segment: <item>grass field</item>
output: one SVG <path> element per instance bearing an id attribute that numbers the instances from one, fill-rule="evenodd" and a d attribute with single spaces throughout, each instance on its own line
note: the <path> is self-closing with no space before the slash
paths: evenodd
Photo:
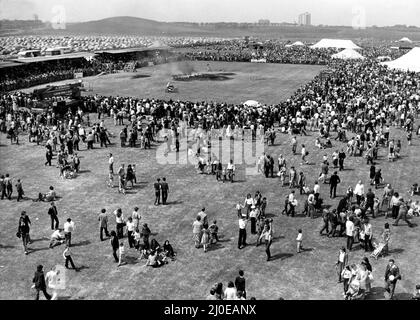
<path id="1" fill-rule="evenodd" d="M 185 82 L 172 80 L 172 75 L 182 73 L 185 63 L 172 63 L 138 69 L 134 74 L 125 72 L 85 78 L 82 80 L 94 90 L 86 93 L 91 94 L 122 96 L 133 96 L 145 98 L 154 98 L 190 101 L 215 101 L 233 103 L 240 103 L 250 99 L 272 104 L 286 99 L 300 86 L 308 82 L 322 70 L 323 66 L 275 64 L 237 63 L 211 62 L 199 61 L 201 62 L 189 62 L 187 68 L 195 72 L 208 73 L 208 64 L 212 73 L 229 73 L 228 80 L 218 81 L 199 81 Z M 179 89 L 178 93 L 166 93 L 165 88 L 169 80 Z M 58 83 L 74 82 L 76 80 L 69 80 Z M 30 92 L 33 88 L 25 90 Z"/>
<path id="2" fill-rule="evenodd" d="M 26 196 L 33 197 L 53 185 L 61 198 L 57 203 L 61 227 L 68 216 L 76 222 L 76 230 L 73 235 L 73 258 L 76 264 L 83 267 L 79 273 L 68 271 L 67 288 L 59 295 L 64 299 L 203 299 L 216 281 L 226 283 L 235 278 L 239 269 L 245 270 L 248 296 L 254 296 L 258 299 L 276 299 L 281 296 L 287 299 L 341 299 L 342 285 L 337 283 L 334 266 L 339 248 L 345 244 L 345 238 L 330 239 L 317 235 L 322 224 L 321 217 L 313 220 L 300 216 L 293 218 L 281 215 L 284 197 L 290 190 L 286 187 L 281 187 L 278 179 L 267 179 L 261 176 L 244 176 L 245 165 L 238 165 L 238 182 L 225 184 L 216 181 L 214 176 L 198 175 L 192 165 L 160 165 L 156 160 L 157 144 L 150 150 L 120 148 L 117 142 L 108 148 L 98 148 L 89 152 L 81 145 L 81 174 L 75 179 L 62 181 L 58 176 L 58 168 L 44 166 L 44 148 L 28 142 L 23 136 L 19 146 L 12 145 L 0 134 L 0 172 L 22 179 Z M 43 264 L 47 270 L 54 265 L 63 263 L 62 245 L 49 250 L 50 223 L 47 211 L 49 204 L 27 201 L 17 203 L 15 199 L 0 201 L 0 211 L 3 218 L 0 230 L 0 299 L 34 299 L 31 280 L 37 264 Z M 120 206 L 127 217 L 135 206 L 139 206 L 143 221 L 148 223 L 160 245 L 168 238 L 178 253 L 176 261 L 158 269 L 143 267 L 145 260 L 137 261 L 138 252 L 128 250 L 129 264 L 116 268 L 109 242 L 99 240 L 97 216 L 101 208 L 106 208 L 110 215 L 111 229 L 116 225 L 111 212 Z M 266 263 L 264 247 L 254 247 L 256 238 L 248 233 L 248 248 L 237 250 L 237 222 L 235 204 L 242 201 L 247 193 L 254 194 L 258 189 L 268 200 L 267 214 L 274 219 L 275 235 L 271 249 L 274 259 Z M 391 227 L 392 235 L 390 250 L 403 276 L 396 289 L 396 299 L 407 299 L 420 279 L 420 258 L 418 254 L 419 227 L 409 228 L 401 222 L 399 227 Z M 402 158 L 392 163 L 386 161 L 384 149 L 380 150 L 377 168 L 382 168 L 384 180 L 406 196 L 411 184 L 420 180 L 417 167 L 420 156 L 420 141 L 416 137 L 411 148 L 403 141 Z M 290 155 L 290 136 L 279 134 L 274 145 L 265 150 L 276 158 L 281 153 L 285 155 L 288 163 L 304 171 L 311 186 L 318 175 L 320 159 L 325 152 L 314 148 L 315 133 L 310 131 L 310 136 L 298 138 L 298 142 L 308 146 L 310 165 L 300 166 L 300 157 Z M 192 223 L 202 206 L 205 206 L 210 220 L 217 219 L 222 241 L 208 252 L 194 248 L 192 237 Z M 106 186 L 108 152 L 114 153 L 116 169 L 122 163 L 136 163 L 138 184 L 124 196 Z M 354 186 L 358 179 L 362 179 L 367 189 L 369 170 L 364 158 L 350 157 L 345 163 L 346 170 L 339 174 L 341 179 L 337 194 L 342 196 L 349 185 Z M 32 221 L 31 236 L 35 241 L 30 247 L 35 250 L 25 257 L 20 239 L 15 236 L 19 214 L 26 209 Z M 164 175 L 170 185 L 169 206 L 154 206 L 153 182 Z M 383 299 L 383 276 L 388 259 L 371 260 L 374 270 L 373 299 Z M 311 249 L 299 255 L 295 250 L 295 240 L 299 227 L 304 231 L 304 247 Z M 339 199 L 329 200 L 327 185 L 321 185 L 321 196 L 329 205 L 336 206 Z M 373 221 L 374 235 L 378 236 L 386 219 L 381 216 Z M 350 262 L 358 263 L 365 253 L 355 245 L 356 250 L 350 253 Z M 113 134 L 119 133 L 119 127 L 115 127 L 109 118 L 104 122 Z M 404 135 L 399 129 L 392 129 L 391 136 L 403 139 Z M 302 212 L 304 197 L 297 195 L 299 206 L 297 212 Z M 220 91 L 220 96 L 226 96 L 231 88 Z M 116 82 L 113 94 L 124 84 Z M 266 96 L 256 89 L 255 96 L 262 97 Z M 343 145 L 333 140 L 334 149 Z M 181 146 L 181 153 L 185 151 L 185 146 Z M 413 222 L 418 223 L 418 218 L 413 218 Z"/>

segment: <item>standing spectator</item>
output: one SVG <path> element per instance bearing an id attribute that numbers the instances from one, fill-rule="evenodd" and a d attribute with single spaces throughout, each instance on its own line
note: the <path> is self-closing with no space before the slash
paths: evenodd
<path id="1" fill-rule="evenodd" d="M 51 270 L 46 273 L 45 277 L 46 283 L 47 281 L 48 286 L 52 291 L 52 296 L 51 300 L 57 300 L 57 296 L 58 294 L 56 289 L 57 281 L 57 271 L 55 270 L 55 266 L 51 268 Z"/>
<path id="2" fill-rule="evenodd" d="M 239 276 L 237 276 L 234 283 L 236 288 L 237 292 L 241 292 L 242 296 L 245 298 L 246 298 L 246 291 L 245 284 L 246 286 L 246 281 L 244 277 L 244 272 L 243 270 L 239 270 Z"/>
<path id="3" fill-rule="evenodd" d="M 20 199 L 23 199 L 24 192 L 23 189 L 22 184 L 20 179 L 18 179 L 16 185 L 16 190 L 18 194 L 17 196 L 17 200 L 19 203 Z"/>
<path id="4" fill-rule="evenodd" d="M 112 174 L 114 174 L 113 168 L 114 160 L 112 153 L 110 153 L 109 156 L 109 161 L 108 159 L 109 167 L 109 172 Z"/>
<path id="5" fill-rule="evenodd" d="M 308 164 L 308 161 L 306 160 L 306 156 L 310 153 L 306 150 L 305 145 L 302 144 L 301 155 L 301 165 L 306 164 Z"/>
<path id="6" fill-rule="evenodd" d="M 110 234 L 111 236 L 110 243 L 113 251 L 113 255 L 115 262 L 119 262 L 118 256 L 117 255 L 117 251 L 119 248 L 119 241 L 115 231 L 113 229 Z"/>
<path id="7" fill-rule="evenodd" d="M 39 292 L 42 291 L 44 295 L 47 300 L 51 300 L 51 297 L 46 290 L 46 284 L 42 265 L 38 265 L 37 267 L 37 271 L 35 272 L 34 277 L 32 282 L 34 283 L 34 287 L 36 290 L 36 299 L 34 300 L 39 300 Z"/>
<path id="8" fill-rule="evenodd" d="M 0 179 L 0 188 L 1 196 L 1 200 L 3 200 L 6 195 L 6 188 L 5 181 L 5 177 L 3 174 Z"/>
<path id="9" fill-rule="evenodd" d="M 66 244 L 67 246 L 71 247 L 71 239 L 72 233 L 75 229 L 75 225 L 71 218 L 68 218 L 66 222 L 65 221 L 63 228 L 64 226 L 64 232 Z"/>
<path id="10" fill-rule="evenodd" d="M 347 250 L 350 251 L 352 250 L 352 246 L 354 241 L 354 228 L 353 217 L 348 217 L 345 225 L 347 241 Z"/>
<path id="11" fill-rule="evenodd" d="M 169 187 L 165 177 L 162 178 L 163 182 L 161 184 L 162 200 L 162 204 L 165 205 L 166 205 L 168 195 Z"/>
<path id="12" fill-rule="evenodd" d="M 124 264 L 125 256 L 125 251 L 124 242 L 121 241 L 119 245 L 119 250 L 118 248 L 119 253 L 118 258 L 119 256 L 118 263 L 118 267 Z"/>
<path id="13" fill-rule="evenodd" d="M 22 238 L 22 241 L 24 249 L 24 252 L 27 256 L 28 252 L 28 248 L 27 246 L 30 240 L 30 234 L 29 236 L 31 222 L 29 218 L 26 214 L 26 211 L 22 211 L 21 216 L 19 220 L 18 231 L 17 235 Z"/>
<path id="14" fill-rule="evenodd" d="M 150 228 L 148 227 L 147 223 L 144 223 L 141 230 L 140 235 L 143 241 L 143 248 L 144 250 L 148 250 L 150 248 L 149 239 L 151 232 Z"/>
<path id="15" fill-rule="evenodd" d="M 298 183 L 300 194 L 301 195 L 305 193 L 304 190 L 305 185 L 306 187 L 306 178 L 303 172 L 300 172 L 299 174 Z"/>
<path id="16" fill-rule="evenodd" d="M 297 141 L 296 136 L 293 136 L 291 142 L 292 150 L 292 154 L 295 155 L 296 153 L 297 145 Z"/>
<path id="17" fill-rule="evenodd" d="M 302 244 L 303 238 L 303 234 L 301 229 L 298 230 L 298 235 L 296 239 L 297 247 L 297 253 L 300 253 L 303 249 Z"/>
<path id="18" fill-rule="evenodd" d="M 48 215 L 50 216 L 51 222 L 51 230 L 55 230 L 59 228 L 59 221 L 57 215 L 58 217 L 58 212 L 54 202 L 53 200 L 51 203 L 51 205 L 48 211 Z"/>
<path id="19" fill-rule="evenodd" d="M 338 276 L 338 283 L 340 283 L 344 280 L 343 279 L 342 275 L 343 271 L 348 264 L 348 253 L 346 252 L 346 248 L 343 246 L 340 250 L 338 255 L 338 259 L 336 263 L 336 268 Z"/>
<path id="20" fill-rule="evenodd" d="M 122 239 L 123 237 L 123 231 L 125 224 L 124 216 L 121 208 L 118 208 L 118 209 L 114 211 L 114 213 L 116 217 L 116 231 L 118 239 Z"/>
<path id="21" fill-rule="evenodd" d="M 263 230 L 257 241 L 257 247 L 263 237 L 265 240 L 266 249 L 267 261 L 270 261 L 271 257 L 270 247 L 272 243 L 273 232 L 272 225 L 272 220 L 269 222 L 264 224 Z"/>
<path id="22" fill-rule="evenodd" d="M 77 268 L 75 266 L 72 258 L 71 255 L 70 247 L 67 244 L 63 253 L 63 257 L 65 260 L 65 267 L 67 270 L 69 261 L 73 269 L 75 269 L 77 272 Z"/>
<path id="23" fill-rule="evenodd" d="M 131 248 L 135 247 L 134 246 L 134 237 L 135 225 L 133 221 L 132 217 L 128 217 L 128 220 L 126 224 L 127 230 L 127 234 L 129 246 Z"/>
<path id="24" fill-rule="evenodd" d="M 139 208 L 137 207 L 135 207 L 133 213 L 132 212 L 132 217 L 135 228 L 139 228 L 139 223 L 141 219 L 141 216 L 139 212 L 138 213 Z"/>
<path id="25" fill-rule="evenodd" d="M 342 148 L 338 155 L 339 165 L 339 171 L 345 170 L 344 169 L 344 160 L 346 157 L 346 155 L 343 149 Z"/>
<path id="26" fill-rule="evenodd" d="M 390 205 L 392 209 L 392 211 L 391 215 L 393 219 L 396 219 L 399 213 L 400 205 L 400 197 L 398 193 L 399 192 L 394 192 L 391 198 Z"/>
<path id="27" fill-rule="evenodd" d="M 154 183 L 155 196 L 155 200 L 154 205 L 156 206 L 160 204 L 160 198 L 161 188 L 160 177 L 159 179 L 158 177 L 157 182 Z"/>
<path id="28" fill-rule="evenodd" d="M 219 241 L 218 234 L 218 229 L 217 222 L 215 219 L 212 224 L 209 226 L 210 236 L 210 244 L 217 243 Z"/>
<path id="29" fill-rule="evenodd" d="M 205 207 L 203 207 L 201 211 L 198 214 L 198 216 L 200 216 L 202 224 L 203 224 L 203 227 L 208 227 L 208 218 L 206 213 L 205 212 Z"/>
<path id="30" fill-rule="evenodd" d="M 358 205 L 360 205 L 362 200 L 362 198 L 364 194 L 364 186 L 361 180 L 359 180 L 354 189 L 354 193 L 356 196 L 356 200 Z"/>
<path id="31" fill-rule="evenodd" d="M 335 171 L 332 176 L 331 176 L 329 181 L 330 187 L 330 198 L 334 199 L 336 196 L 336 190 L 338 185 L 341 181 L 337 173 L 337 171 Z"/>
<path id="32" fill-rule="evenodd" d="M 385 289 L 387 293 L 386 296 L 389 300 L 393 299 L 395 288 L 398 280 L 401 280 L 401 277 L 399 269 L 395 264 L 395 263 L 394 259 L 390 259 L 385 272 L 385 283 L 386 281 Z"/>
<path id="33" fill-rule="evenodd" d="M 364 246 L 365 252 L 372 251 L 374 250 L 372 243 L 373 233 L 372 229 L 372 225 L 369 223 L 369 219 L 366 217 L 364 220 L 363 228 L 365 240 L 364 238 Z"/>
<path id="34" fill-rule="evenodd" d="M 8 175 L 7 173 L 4 179 L 5 188 L 6 192 L 6 196 L 10 201 L 13 191 L 12 179 L 9 177 L 9 173 Z"/>
<path id="35" fill-rule="evenodd" d="M 108 230 L 108 217 L 106 213 L 106 209 L 102 209 L 101 212 L 98 217 L 100 232 L 100 240 L 103 241 L 103 232 L 105 231 L 106 238 L 110 236 Z"/>
<path id="36" fill-rule="evenodd" d="M 239 230 L 238 245 L 238 249 L 241 249 L 247 245 L 246 240 L 246 235 L 247 237 L 246 230 L 247 221 L 246 217 L 242 216 L 243 217 L 239 218 Z"/>
<path id="37" fill-rule="evenodd" d="M 321 230 L 319 232 L 320 235 L 324 235 L 323 232 L 325 230 L 327 236 L 329 233 L 329 228 L 330 212 L 329 213 L 328 209 L 323 209 L 322 216 L 323 222 L 323 226 Z M 309 203 L 309 200 L 308 201 Z"/>
<path id="38" fill-rule="evenodd" d="M 375 218 L 375 212 L 374 208 L 375 200 L 375 194 L 373 193 L 371 188 L 369 188 L 367 193 L 366 194 L 366 202 L 365 209 L 367 212 L 368 208 L 372 214 L 372 218 Z"/>
<path id="39" fill-rule="evenodd" d="M 198 215 L 193 223 L 193 238 L 195 245 L 196 249 L 200 247 L 201 238 L 201 234 L 203 226 L 203 224 L 201 220 L 201 217 Z"/>
<path id="40" fill-rule="evenodd" d="M 208 251 L 208 247 L 210 242 L 210 233 L 208 229 L 208 226 L 203 224 L 202 234 L 201 241 L 201 245 L 203 246 L 204 252 L 206 252 Z"/>

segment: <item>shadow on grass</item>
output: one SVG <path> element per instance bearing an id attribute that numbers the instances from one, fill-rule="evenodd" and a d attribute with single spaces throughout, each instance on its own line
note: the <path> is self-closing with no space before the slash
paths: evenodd
<path id="1" fill-rule="evenodd" d="M 0 244 L 0 249 L 12 249 L 17 248 L 15 246 L 7 245 Z"/>
<path id="2" fill-rule="evenodd" d="M 385 299 L 384 295 L 385 291 L 386 290 L 382 287 L 372 287 L 369 295 L 367 295 L 366 300 L 378 300 Z"/>
<path id="3" fill-rule="evenodd" d="M 276 254 L 271 257 L 271 261 L 281 259 L 279 260 L 283 260 L 291 257 L 294 255 L 291 253 L 280 253 Z"/>
<path id="4" fill-rule="evenodd" d="M 42 237 L 42 238 L 35 239 L 31 239 L 31 243 L 33 243 L 41 241 L 49 241 L 50 239 L 46 237 Z"/>
<path id="5" fill-rule="evenodd" d="M 138 264 L 140 261 L 137 257 L 133 256 L 126 256 L 124 259 L 124 265 L 129 265 L 127 264 L 131 265 Z"/>
<path id="6" fill-rule="evenodd" d="M 166 203 L 166 205 L 175 205 L 184 203 L 185 202 L 181 201 L 175 200 L 177 201 L 171 201 Z"/>
<path id="7" fill-rule="evenodd" d="M 86 170 L 79 170 L 78 174 L 79 173 L 88 173 L 92 171 L 90 170 L 84 169 Z"/>
<path id="8" fill-rule="evenodd" d="M 301 248 L 301 251 L 304 252 L 310 252 L 314 251 L 314 248 Z"/>
<path id="9" fill-rule="evenodd" d="M 276 216 L 276 214 L 270 213 L 266 213 L 265 216 L 267 218 L 277 217 Z"/>
<path id="10" fill-rule="evenodd" d="M 214 243 L 216 244 L 209 245 L 208 249 L 208 253 L 210 251 L 216 251 L 216 250 L 224 248 L 224 246 L 218 243 Z"/>
<path id="11" fill-rule="evenodd" d="M 77 243 L 71 244 L 71 247 L 76 247 L 88 245 L 92 242 L 89 240 L 83 240 L 85 241 L 81 241 Z"/>
<path id="12" fill-rule="evenodd" d="M 399 254 L 405 251 L 405 250 L 401 248 L 397 248 L 395 249 L 389 250 L 389 254 Z"/>

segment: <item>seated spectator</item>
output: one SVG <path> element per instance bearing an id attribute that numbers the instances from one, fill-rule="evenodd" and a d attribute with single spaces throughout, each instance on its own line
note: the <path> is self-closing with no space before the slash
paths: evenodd
<path id="1" fill-rule="evenodd" d="M 165 255 L 173 260 L 175 259 L 176 253 L 174 251 L 172 246 L 169 242 L 169 240 L 164 241 L 163 250 L 165 254 Z"/>
<path id="2" fill-rule="evenodd" d="M 64 231 L 64 229 L 57 229 L 52 233 L 49 247 L 50 248 L 52 248 L 65 242 Z"/>

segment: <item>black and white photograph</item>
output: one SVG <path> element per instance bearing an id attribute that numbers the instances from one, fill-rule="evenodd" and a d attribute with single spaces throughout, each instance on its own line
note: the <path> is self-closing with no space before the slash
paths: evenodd
<path id="1" fill-rule="evenodd" d="M 416 0 L 259 0 L 0 0 L 0 300 L 164 301 L 153 309 L 157 319 L 183 319 L 240 315 L 249 320 L 263 311 L 259 301 L 282 300 L 304 303 L 312 300 L 343 301 L 354 300 L 420 300 L 420 35 L 420 2 Z"/>

